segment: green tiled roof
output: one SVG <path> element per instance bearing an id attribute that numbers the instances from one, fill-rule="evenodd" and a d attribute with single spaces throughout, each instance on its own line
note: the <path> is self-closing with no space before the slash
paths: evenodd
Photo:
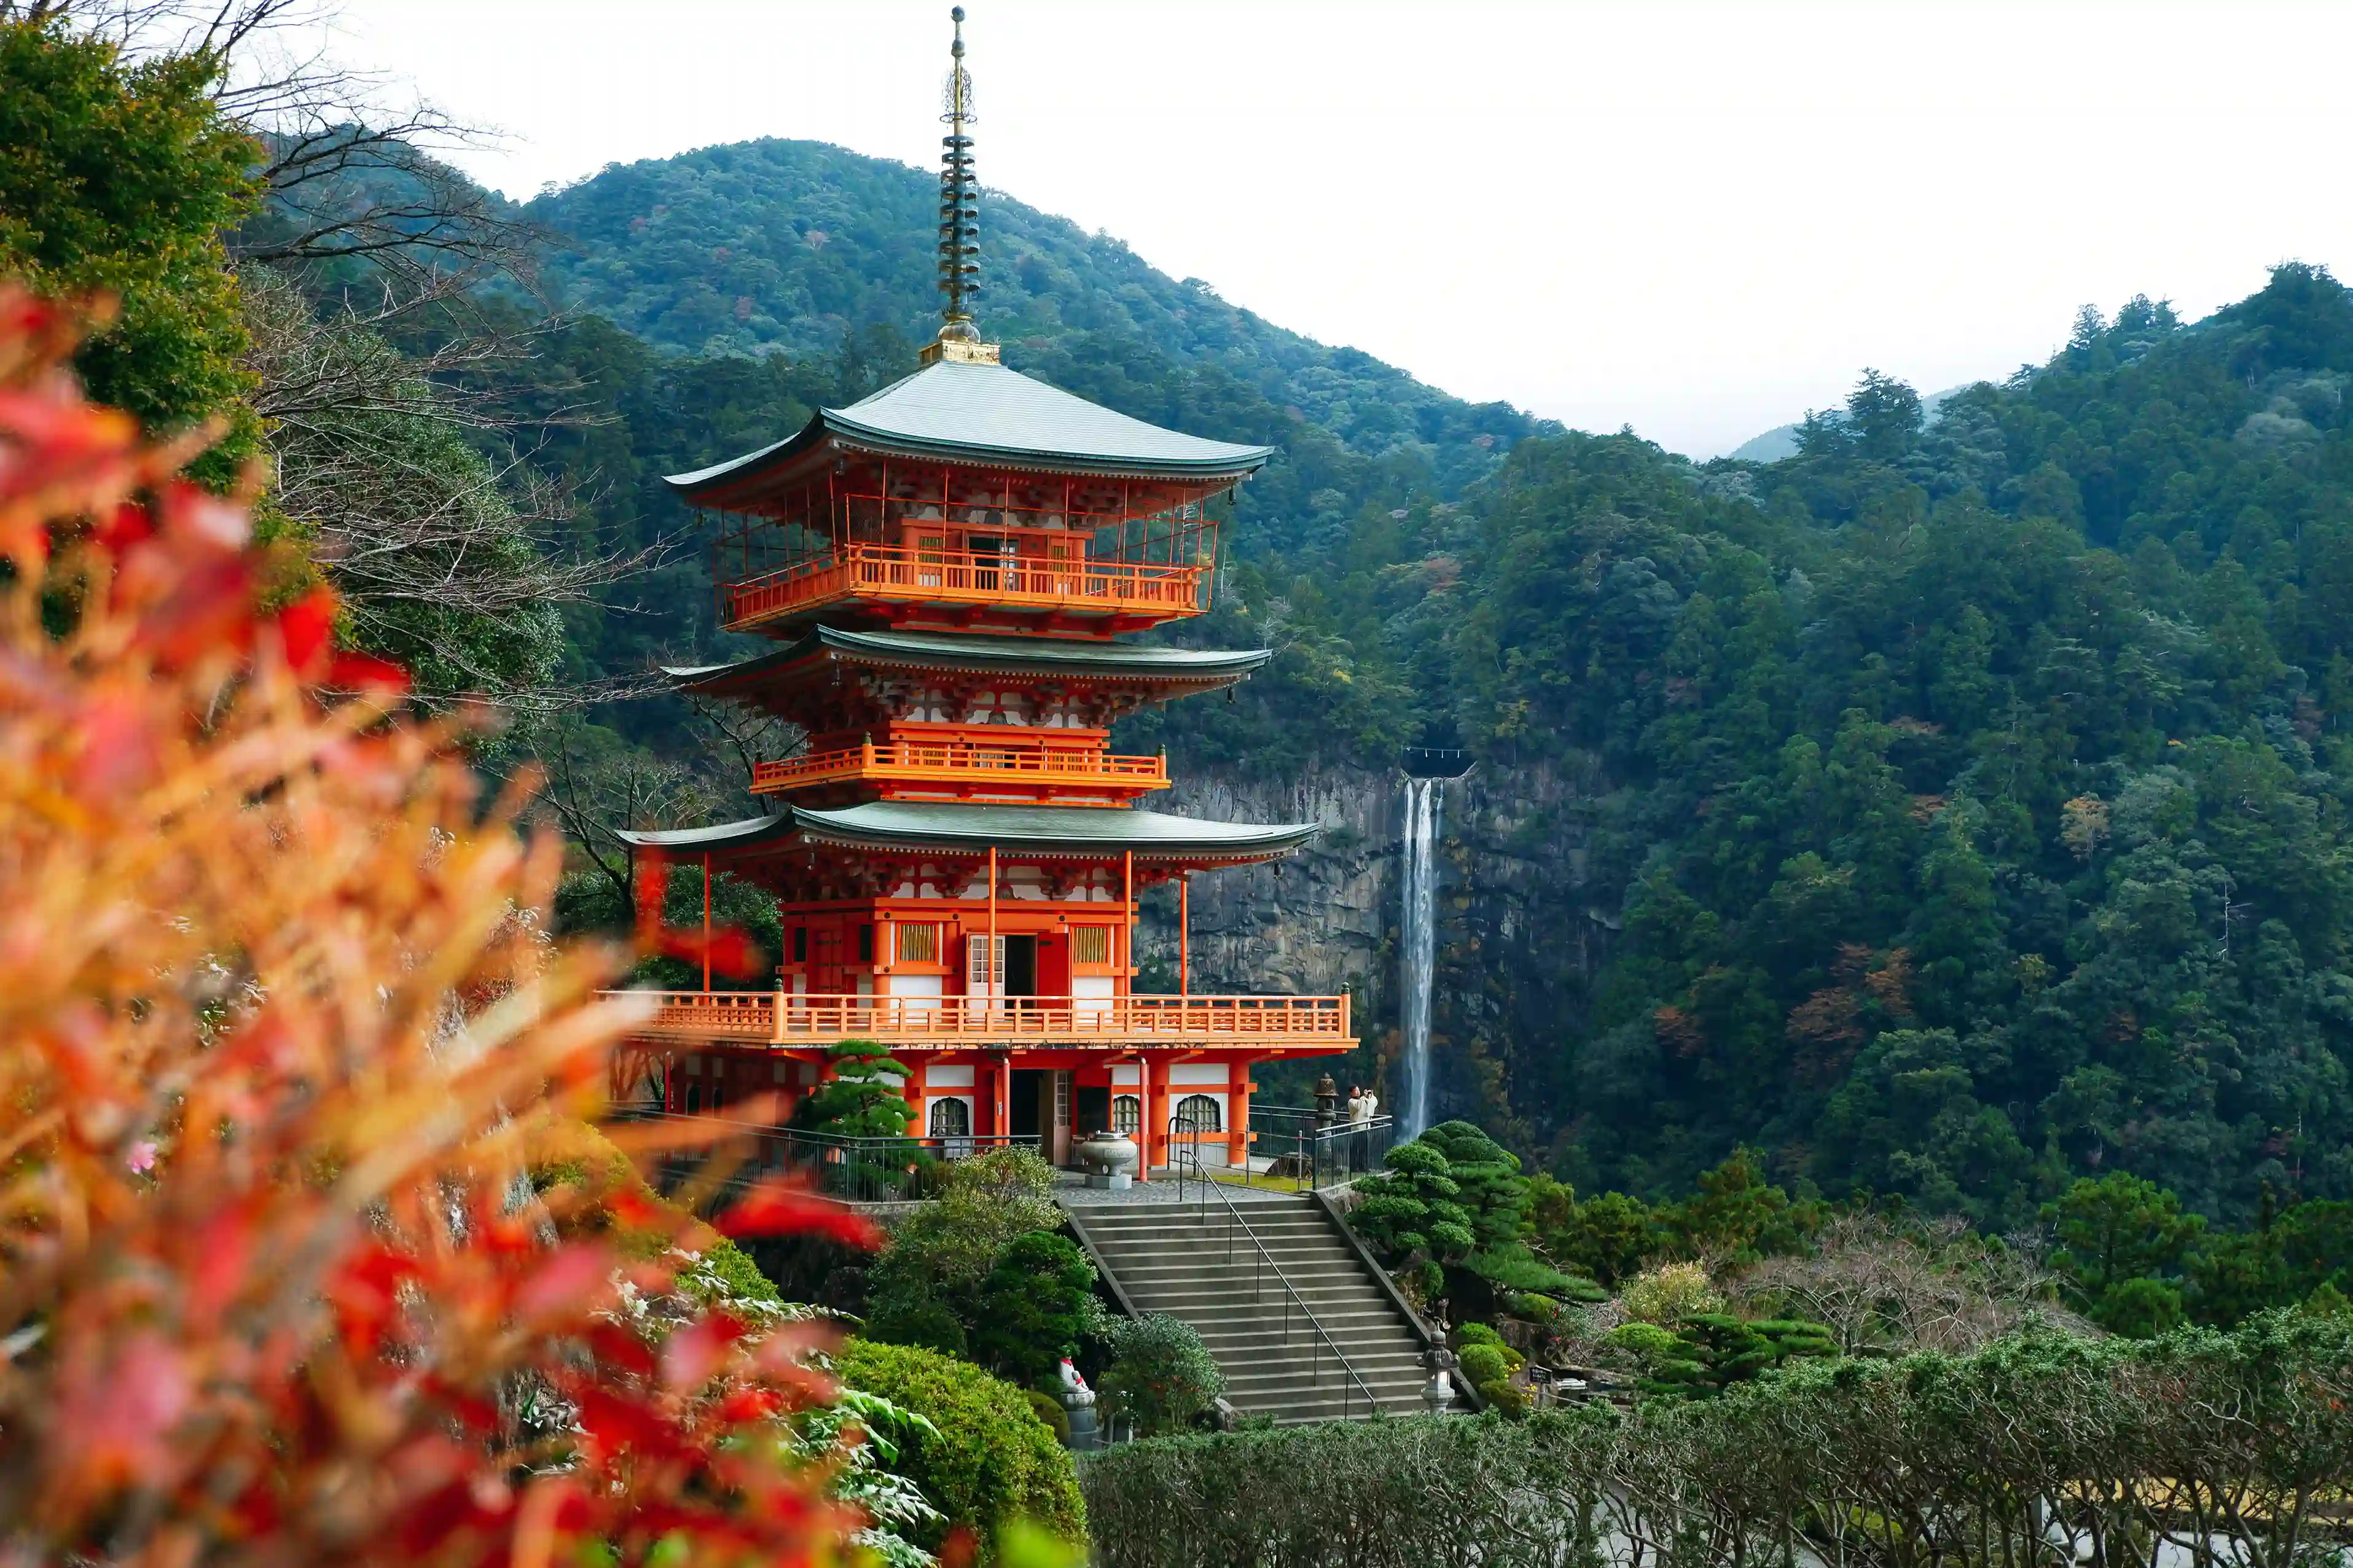
<path id="1" fill-rule="evenodd" d="M 773 816 L 699 828 L 621 834 L 628 842 L 645 847 L 699 853 L 750 849 L 795 838 L 837 845 L 976 851 L 989 847 L 1034 854 L 1099 854 L 1132 851 L 1141 859 L 1229 858 L 1240 860 L 1270 858 L 1294 851 L 1319 832 L 1314 824 L 1269 826 L 1212 822 L 1136 809 L 875 802 L 833 810 L 789 806 Z"/>
<path id="2" fill-rule="evenodd" d="M 1264 465 L 1274 448 L 1210 440 L 1165 429 L 1110 410 L 1000 365 L 942 360 L 845 408 L 820 410 L 798 434 L 721 464 L 666 478 L 665 482 L 689 499 L 786 464 L 831 436 L 871 449 L 943 459 L 964 458 L 1058 472 L 1103 473 L 1151 478 L 1240 478 Z"/>
<path id="3" fill-rule="evenodd" d="M 723 687 L 793 664 L 827 648 L 858 662 L 1046 676 L 1086 674 L 1102 679 L 1222 685 L 1244 678 L 1271 658 L 1270 650 L 1198 650 L 1063 638 L 851 630 L 820 626 L 782 648 L 731 664 L 664 668 L 664 672 L 689 689 Z"/>

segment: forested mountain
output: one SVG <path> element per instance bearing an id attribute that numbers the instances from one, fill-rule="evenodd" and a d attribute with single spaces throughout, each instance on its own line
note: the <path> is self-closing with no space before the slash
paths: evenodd
<path id="1" fill-rule="evenodd" d="M 1567 434 L 1512 409 L 1461 404 L 1358 353 L 1307 342 L 1001 195 L 987 202 L 992 294 L 982 319 L 1016 366 L 1146 419 L 1282 448 L 1243 498 L 1215 613 L 1171 636 L 1278 650 L 1232 702 L 1187 703 L 1130 721 L 1123 747 L 1168 746 L 1180 773 L 1273 801 L 1384 796 L 1400 742 L 1463 743 L 1509 827 L 1485 852 L 1552 883 L 1490 899 L 1486 866 L 1458 858 L 1439 989 L 1447 1110 L 1476 1115 L 1579 1184 L 1671 1195 L 1743 1143 L 1780 1180 L 2015 1224 L 2083 1174 L 2135 1172 L 2231 1221 L 2297 1199 L 2353 1195 L 2353 879 L 2346 837 L 2353 676 L 2353 300 L 2325 270 L 2288 265 L 2257 296 L 2192 325 L 2147 300 L 2084 318 L 2050 365 L 1951 394 L 1930 422 L 1912 388 L 1869 374 L 1841 410 L 1808 420 L 1785 460 L 1689 462 L 1633 436 Z M 290 253 L 241 214 L 257 193 L 224 164 L 220 214 L 158 206 L 154 222 L 0 234 L 0 260 L 23 276 L 122 291 L 126 326 L 85 353 L 89 365 L 200 366 L 151 417 L 247 416 L 280 462 L 270 504 L 354 608 L 348 635 L 410 665 L 433 699 L 487 685 L 529 714 L 554 663 L 575 681 L 730 651 L 711 628 L 708 568 L 693 548 L 613 591 L 553 560 L 569 528 L 617 560 L 692 528 L 658 476 L 759 445 L 903 373 L 929 315 L 931 181 L 923 172 L 802 143 L 760 142 L 614 170 L 534 204 L 529 216 L 564 237 L 543 268 L 566 313 L 553 322 L 428 269 L 395 315 L 355 314 L 336 253 Z M 697 727 L 659 699 L 519 723 L 510 742 L 553 758 L 582 844 L 613 821 L 741 807 L 713 793 L 671 790 Z M 364 201 L 386 167 L 449 193 L 454 175 L 376 151 L 314 208 L 395 223 L 407 205 Z M 244 270 L 188 323 L 158 255 Z M 455 190 L 484 266 L 504 266 L 507 217 Z M 74 212 L 76 179 L 39 174 L 11 210 Z M 1362 975 L 1376 1047 L 1394 1012 L 1373 962 Z M 612 889 L 565 906 L 578 920 L 616 916 Z M 476 353 L 512 330 L 527 357 Z M 47 47 L 16 33 L 31 72 Z"/>
<path id="2" fill-rule="evenodd" d="M 995 197 L 986 325 L 1019 367 L 1144 417 L 1286 449 L 1249 496 L 1219 612 L 1177 636 L 1282 650 L 1234 704 L 1190 704 L 1134 721 L 1127 743 L 1171 745 L 1181 767 L 1280 782 L 1319 762 L 1385 771 L 1398 744 L 1431 737 L 1471 745 L 1494 780 L 1546 767 L 1589 781 L 1551 830 L 1583 845 L 1581 904 L 1614 913 L 1602 965 L 1543 977 L 1572 1005 L 1482 1048 L 1502 1065 L 1476 1092 L 1580 1184 L 1671 1193 L 1742 1142 L 1785 1178 L 2016 1222 L 2075 1175 L 2125 1168 L 2160 1180 L 2206 1213 L 2252 1216 L 2264 1197 L 2353 1195 L 2353 986 L 2342 716 L 2353 689 L 2353 452 L 2342 397 L 2353 363 L 2353 303 L 2324 271 L 2286 267 L 2263 294 L 2193 326 L 2146 300 L 2080 322 L 2068 349 L 2039 372 L 1950 394 L 1930 423 L 1911 388 L 1871 376 L 1840 412 L 1809 421 L 1786 461 L 1689 463 L 1634 437 L 1553 433 L 1506 409 L 1472 409 L 1361 356 L 1309 343 L 1141 265 L 1124 247 Z M 927 175 L 811 144 L 765 142 L 615 170 L 535 204 L 531 216 L 572 239 L 554 269 L 580 321 L 554 355 L 616 415 L 560 454 L 607 480 L 611 510 L 665 516 L 651 475 L 776 437 L 813 407 L 887 380 L 929 315 Z M 581 619 L 580 653 L 608 667 L 708 634 L 662 614 Z M 1488 933 L 1455 926 L 1453 996 L 1491 989 Z M 702 603 L 699 564 L 638 591 L 652 605 Z"/>
<path id="3" fill-rule="evenodd" d="M 574 307 L 599 313 L 660 349 L 699 357 L 783 352 L 802 360 L 833 354 L 848 331 L 883 324 L 921 341 L 936 326 L 938 301 L 933 268 L 937 184 L 927 172 L 817 142 L 766 139 L 617 167 L 531 204 L 526 216 L 575 242 L 551 256 L 548 275 Z M 982 321 L 1022 365 L 1083 364 L 1093 377 L 1157 379 L 1169 363 L 1223 373 L 1262 396 L 1282 415 L 1317 426 L 1367 458 L 1401 457 L 1449 490 L 1482 469 L 1495 446 L 1525 433 L 1529 423 L 1502 405 L 1470 405 L 1356 350 L 1321 345 L 1226 302 L 1200 279 L 1176 280 L 1150 267 L 1124 245 L 992 191 L 984 199 Z"/>
<path id="4" fill-rule="evenodd" d="M 1869 377 L 1841 413 L 1810 420 L 1787 462 L 1690 464 L 1630 436 L 1531 439 L 1462 505 L 1421 505 L 1289 594 L 1313 605 L 1354 680 L 1410 701 L 1393 727 L 1448 722 L 1498 771 L 1566 765 L 1600 781 L 1552 831 L 1583 836 L 1590 904 L 1623 913 L 1601 970 L 1556 975 L 1577 1015 L 1538 1037 L 1489 1043 L 1507 1062 L 1489 1109 L 1525 1119 L 1579 1183 L 1673 1191 L 1738 1142 L 1759 1145 L 1784 1176 L 2015 1222 L 2074 1175 L 2124 1168 L 2159 1180 L 2203 1212 L 2250 1217 L 2265 1196 L 2352 1194 L 2353 888 L 2345 837 L 2353 656 L 2353 446 L 2342 395 L 2353 365 L 2353 299 L 2322 270 L 2290 265 L 2260 294 L 2192 327 L 2142 299 L 2108 322 L 2087 311 L 2067 349 L 2040 372 L 1957 394 L 1927 427 L 1910 388 Z M 1256 731 L 1260 761 L 1306 701 L 1277 681 L 1167 722 Z M 1454 995 L 1476 991 L 1479 931 L 1457 931 Z"/>

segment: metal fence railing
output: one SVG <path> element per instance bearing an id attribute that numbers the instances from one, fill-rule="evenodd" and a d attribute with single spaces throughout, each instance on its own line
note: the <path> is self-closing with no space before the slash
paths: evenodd
<path id="1" fill-rule="evenodd" d="M 935 1195 L 946 1171 L 954 1163 L 998 1149 L 1018 1147 L 1039 1152 L 1041 1140 L 1036 1135 L 963 1135 L 858 1138 L 702 1116 L 652 1112 L 639 1119 L 689 1122 L 718 1131 L 721 1157 L 733 1162 L 723 1186 L 737 1190 L 772 1175 L 786 1174 L 803 1180 L 815 1191 L 849 1203 L 915 1201 Z M 665 1162 L 665 1176 L 684 1181 L 711 1156 L 701 1151 Z"/>
<path id="2" fill-rule="evenodd" d="M 1344 1112 L 1252 1103 L 1250 1111 L 1250 1145 L 1254 1164 L 1271 1179 L 1290 1181 L 1314 1190 L 1339 1185 L 1380 1170 L 1395 1138 L 1394 1119 L 1381 1114 L 1364 1121 L 1348 1121 Z"/>

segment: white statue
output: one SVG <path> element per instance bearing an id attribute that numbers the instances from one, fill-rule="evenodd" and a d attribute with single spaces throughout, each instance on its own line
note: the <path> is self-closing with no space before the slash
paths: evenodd
<path id="1" fill-rule="evenodd" d="M 1064 1357 L 1060 1363 L 1060 1401 L 1065 1407 L 1071 1409 L 1091 1408 L 1096 1402 L 1096 1395 L 1078 1372 L 1071 1359 Z"/>

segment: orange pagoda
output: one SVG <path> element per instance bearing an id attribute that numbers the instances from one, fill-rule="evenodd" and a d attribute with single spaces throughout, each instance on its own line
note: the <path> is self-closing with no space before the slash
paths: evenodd
<path id="1" fill-rule="evenodd" d="M 1269 460 L 1272 449 L 1179 435 L 1114 413 L 1008 369 L 972 324 L 977 206 L 960 26 L 947 87 L 939 250 L 945 322 L 913 374 L 849 407 L 823 410 L 788 439 L 667 482 L 693 507 L 725 515 L 716 548 L 720 623 L 776 645 L 746 661 L 670 671 L 683 690 L 766 709 L 807 731 L 801 754 L 758 766 L 753 786 L 775 809 L 752 819 L 696 829 L 631 833 L 642 898 L 670 873 L 731 873 L 776 895 L 785 946 L 773 992 L 699 991 L 663 994 L 638 1044 L 671 1112 L 710 1111 L 762 1093 L 795 1100 L 820 1080 L 838 1040 L 873 1038 L 906 1065 L 917 1134 L 949 1142 L 1029 1138 L 1058 1165 L 1090 1131 L 1120 1131 L 1138 1139 L 1145 1172 L 1168 1164 L 1173 1137 L 1213 1166 L 1247 1161 L 1253 1064 L 1354 1047 L 1348 997 L 1192 994 L 1188 937 L 1180 937 L 1177 994 L 1139 994 L 1134 941 L 1141 890 L 1174 880 L 1184 916 L 1191 875 L 1290 856 L 1315 828 L 1202 821 L 1144 805 L 1169 784 L 1165 757 L 1113 753 L 1109 731 L 1122 713 L 1240 682 L 1270 655 L 1175 648 L 1122 639 L 1208 607 L 1219 526 L 1208 510 Z"/>

